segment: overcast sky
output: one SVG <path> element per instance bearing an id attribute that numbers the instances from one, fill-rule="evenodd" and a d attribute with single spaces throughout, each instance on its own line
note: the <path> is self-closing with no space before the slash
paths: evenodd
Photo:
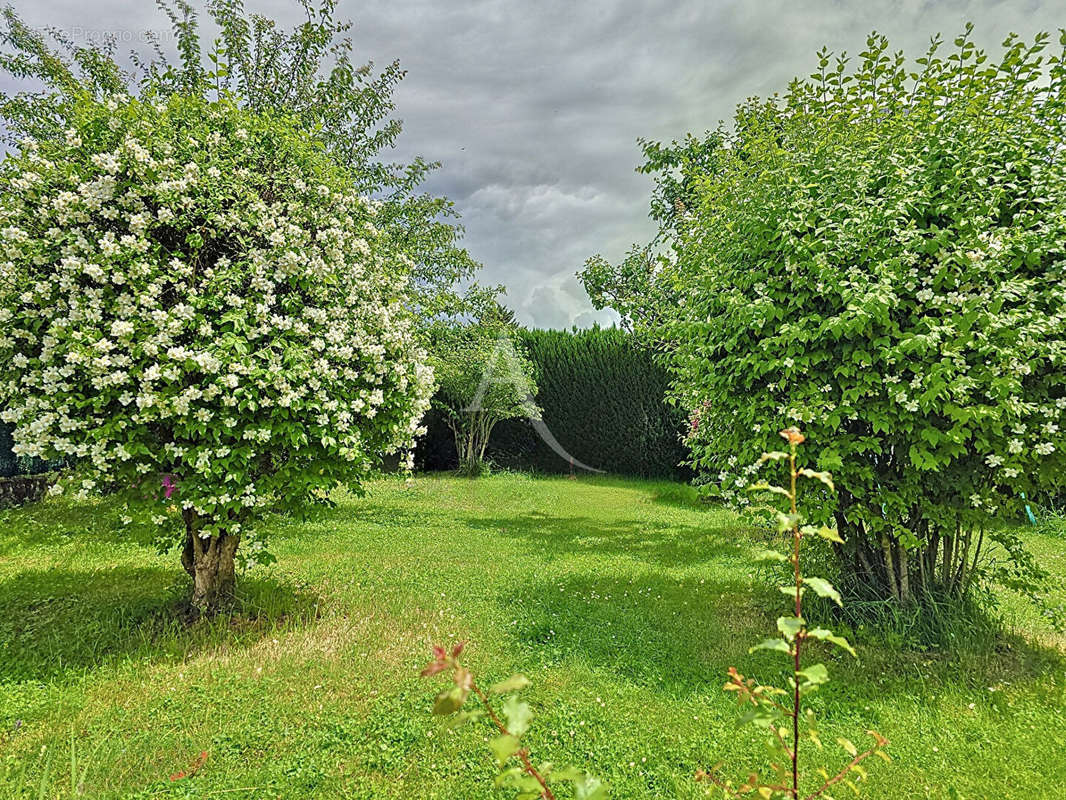
<path id="1" fill-rule="evenodd" d="M 968 20 L 975 22 L 978 43 L 995 48 L 1010 30 L 1025 36 L 1066 25 L 1065 0 L 904 0 L 877 2 L 778 0 L 663 2 L 460 0 L 341 0 L 341 16 L 353 19 L 356 54 L 384 65 L 397 57 L 409 72 L 396 94 L 397 114 L 406 124 L 396 157 L 419 155 L 444 162 L 427 187 L 454 200 L 463 216 L 468 250 L 485 265 L 482 280 L 507 286 L 507 301 L 524 323 L 549 328 L 613 321 L 613 312 L 595 312 L 574 275 L 588 256 L 600 252 L 613 260 L 651 233 L 647 213 L 650 179 L 633 172 L 640 159 L 637 137 L 669 139 L 715 127 L 745 97 L 781 91 L 792 76 L 809 74 L 815 66 L 814 52 L 823 45 L 859 54 L 871 29 L 889 35 L 892 46 L 915 58 L 938 30 L 950 42 Z M 78 42 L 111 31 L 134 46 L 144 29 L 166 32 L 165 20 L 149 0 L 14 0 L 14 6 L 30 24 L 60 26 Z M 247 0 L 248 8 L 287 22 L 299 21 L 297 6 L 289 0 Z"/>

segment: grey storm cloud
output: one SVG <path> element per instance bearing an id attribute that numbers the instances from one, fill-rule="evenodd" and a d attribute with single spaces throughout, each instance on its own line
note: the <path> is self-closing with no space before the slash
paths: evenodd
<path id="1" fill-rule="evenodd" d="M 650 179 L 634 172 L 641 158 L 636 138 L 671 139 L 716 127 L 743 98 L 781 91 L 792 77 L 812 72 L 819 47 L 859 54 L 870 31 L 877 30 L 913 58 L 924 52 L 931 35 L 940 31 L 949 42 L 970 19 L 979 45 L 995 48 L 1010 30 L 1025 36 L 1066 25 L 1066 5 L 1060 0 L 900 0 L 879 3 L 812 0 L 653 2 L 521 2 L 517 0 L 342 2 L 339 13 L 355 22 L 352 35 L 358 55 L 381 65 L 398 58 L 409 73 L 396 92 L 397 112 L 405 127 L 395 155 L 399 160 L 418 155 L 443 162 L 426 187 L 454 199 L 466 229 L 466 246 L 485 266 L 480 280 L 507 286 L 507 301 L 523 322 L 543 327 L 612 323 L 614 312 L 593 310 L 574 274 L 594 252 L 615 259 L 653 232 L 647 216 Z M 144 29 L 167 33 L 165 18 L 144 0 L 34 0 L 14 4 L 31 25 L 56 25 L 77 40 L 113 33 L 128 47 L 138 47 Z M 291 24 L 300 20 L 300 10 L 289 0 L 248 0 L 248 8 Z"/>

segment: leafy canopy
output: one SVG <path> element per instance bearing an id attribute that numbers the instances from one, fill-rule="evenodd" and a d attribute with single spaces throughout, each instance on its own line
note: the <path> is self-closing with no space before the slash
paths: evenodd
<path id="1" fill-rule="evenodd" d="M 433 399 L 433 407 L 439 410 L 453 427 L 464 429 L 477 414 L 494 421 L 536 415 L 540 412 L 532 401 L 536 393 L 533 363 L 515 347 L 515 343 L 507 328 L 490 325 L 472 324 L 451 326 L 438 326 L 434 331 L 430 360 L 434 369 L 437 391 Z"/>
<path id="2" fill-rule="evenodd" d="M 540 411 L 535 402 L 536 388 L 533 365 L 526 355 L 517 350 L 509 326 L 490 323 L 477 323 L 464 325 L 437 325 L 433 330 L 430 361 L 433 367 L 437 388 L 431 404 L 453 433 L 462 471 L 478 474 L 490 436 L 497 422 L 507 419 L 540 417 Z"/>

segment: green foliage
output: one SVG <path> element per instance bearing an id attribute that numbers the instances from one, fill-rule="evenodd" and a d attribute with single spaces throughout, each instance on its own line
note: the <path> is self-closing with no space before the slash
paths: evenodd
<path id="1" fill-rule="evenodd" d="M 13 440 L 11 436 L 12 428 L 11 424 L 0 423 L 0 478 L 5 477 L 10 477 L 20 473 L 18 459 L 12 451 L 13 444 Z"/>
<path id="2" fill-rule="evenodd" d="M 634 246 L 619 263 L 613 264 L 602 256 L 596 255 L 587 259 L 583 268 L 577 275 L 595 307 L 599 309 L 610 307 L 620 314 L 622 327 L 629 331 L 644 332 L 653 329 L 652 320 L 661 320 L 667 311 L 668 279 L 665 272 L 669 267 L 669 262 L 657 254 L 653 246 Z"/>
<path id="3" fill-rule="evenodd" d="M 482 473 L 485 451 L 494 428 L 499 421 L 520 417 L 538 417 L 540 412 L 533 399 L 536 393 L 533 364 L 515 348 L 509 327 L 483 324 L 435 325 L 431 334 L 431 357 L 437 388 L 431 403 L 453 435 L 461 472 L 473 478 Z"/>
<path id="4" fill-rule="evenodd" d="M 685 474 L 679 465 L 687 455 L 681 440 L 683 413 L 667 404 L 668 376 L 664 369 L 656 364 L 654 354 L 627 331 L 597 328 L 582 331 L 520 330 L 515 334 L 518 346 L 534 364 L 538 385 L 536 399 L 546 426 L 564 449 L 580 462 L 612 473 L 645 477 L 673 477 Z M 570 464 L 543 441 L 528 421 L 516 420 L 501 422 L 495 429 L 486 454 L 493 463 L 508 468 L 555 472 L 569 471 Z M 447 464 L 450 448 L 441 447 L 442 425 L 429 420 L 427 436 L 418 445 L 423 467 L 438 468 Z"/>
<path id="5" fill-rule="evenodd" d="M 169 20 L 178 60 L 167 57 L 155 36 L 150 39 L 155 55 L 144 63 L 135 55 L 129 69 L 115 61 L 116 40 L 106 37 L 101 41 L 78 46 L 57 28 L 42 32 L 27 26 L 10 6 L 0 11 L 0 69 L 31 88 L 0 97 L 0 118 L 6 143 L 17 146 L 23 137 L 39 140 L 62 137 L 70 111 L 81 96 L 88 95 L 102 101 L 118 93 L 147 98 L 194 94 L 211 99 L 227 98 L 252 112 L 271 112 L 292 117 L 352 173 L 358 191 L 382 200 L 377 223 L 410 263 L 415 290 L 410 301 L 425 322 L 443 315 L 475 313 L 492 304 L 500 287 L 457 288 L 460 282 L 469 281 L 480 267 L 459 244 L 463 232 L 452 202 L 419 190 L 429 173 L 440 165 L 419 159 L 399 165 L 381 157 L 401 135 L 401 122 L 394 118 L 393 93 L 405 74 L 397 61 L 376 72 L 371 63 L 354 63 L 349 22 L 336 19 L 336 0 L 295 0 L 307 19 L 287 32 L 266 16 L 245 12 L 243 0 L 206 0 L 206 10 L 219 37 L 205 44 L 195 5 L 185 0 L 161 0 L 158 4 Z"/>
<path id="6" fill-rule="evenodd" d="M 16 456 L 13 450 L 14 442 L 12 437 L 14 426 L 8 423 L 0 422 L 0 478 L 24 475 L 34 475 L 60 469 L 67 465 L 67 460 L 63 459 L 48 461 L 38 457 Z"/>
<path id="7" fill-rule="evenodd" d="M 1066 493 L 1059 497 L 1048 496 L 1036 504 L 1033 510 L 1035 521 L 1034 526 L 1040 531 L 1053 535 L 1066 536 Z"/>
<path id="8" fill-rule="evenodd" d="M 785 497 L 790 507 L 787 513 L 778 512 L 778 532 L 789 536 L 791 555 L 771 552 L 771 560 L 789 563 L 792 582 L 779 589 L 793 600 L 788 616 L 777 617 L 778 637 L 766 639 L 751 648 L 751 652 L 763 650 L 787 655 L 792 670 L 786 688 L 775 687 L 744 676 L 731 666 L 725 690 L 736 693 L 738 704 L 745 710 L 741 720 L 767 730 L 771 777 L 764 778 L 754 769 L 740 785 L 719 776 L 718 767 L 697 776 L 713 783 L 727 797 L 757 796 L 769 800 L 831 798 L 830 789 L 841 783 L 859 795 L 858 782 L 867 778 L 861 763 L 874 754 L 889 761 L 884 749 L 889 742 L 876 731 L 867 731 L 875 743 L 861 753 L 849 739 L 837 737 L 837 744 L 851 760 L 833 774 L 820 767 L 813 778 L 800 753 L 806 751 L 808 741 L 822 751 L 818 719 L 807 699 L 829 681 L 828 669 L 823 662 L 803 667 L 803 658 L 814 641 L 828 643 L 856 657 L 856 652 L 846 639 L 823 627 L 808 627 L 803 605 L 806 588 L 841 605 L 840 594 L 826 579 L 803 574 L 803 540 L 813 536 L 837 542 L 841 536 L 831 528 L 805 525 L 798 509 L 798 483 L 801 478 L 820 481 L 833 491 L 834 485 L 829 473 L 797 468 L 797 450 L 806 438 L 796 427 L 779 432 L 790 443 L 788 452 L 774 451 L 763 454 L 758 463 L 785 461 L 789 480 L 786 488 L 761 482 L 749 488 Z"/>
<path id="9" fill-rule="evenodd" d="M 656 362 L 654 354 L 631 335 L 620 329 L 596 327 L 581 331 L 520 330 L 519 340 L 536 366 L 538 377 L 537 401 L 549 430 L 568 453 L 589 466 L 617 474 L 645 477 L 673 477 L 681 474 L 680 465 L 686 454 L 679 434 L 683 427 L 682 413 L 665 402 L 669 376 Z M 490 457 L 503 465 L 551 471 L 569 470 L 569 464 L 550 448 L 528 425 L 512 423 L 501 426 L 490 450 Z"/>
<path id="10" fill-rule="evenodd" d="M 1031 45 L 1009 37 L 998 62 L 972 45 L 968 29 L 945 54 L 938 38 L 912 70 L 881 36 L 871 36 L 855 68 L 823 51 L 815 74 L 793 82 L 784 97 L 740 104 L 732 129 L 717 132 L 721 147 L 702 163 L 686 215 L 670 238 L 677 302 L 656 335 L 667 341 L 678 400 L 694 412 L 691 443 L 695 466 L 710 477 L 725 497 L 736 497 L 750 480 L 750 466 L 778 427 L 801 423 L 814 440 L 828 443 L 818 457 L 818 469 L 835 471 L 838 491 L 811 497 L 811 517 L 842 532 L 845 542 L 832 545 L 850 595 L 909 604 L 931 596 L 963 597 L 982 574 L 990 539 L 1006 549 L 1015 566 L 999 574 L 1035 590 L 1043 581 L 1003 526 L 1022 518 L 1022 496 L 1037 497 L 1066 483 L 1066 160 L 1066 65 L 1061 51 L 1047 56 L 1048 36 L 1040 34 Z"/>
<path id="11" fill-rule="evenodd" d="M 500 770 L 495 781 L 495 786 L 514 790 L 516 800 L 555 800 L 559 784 L 572 784 L 575 800 L 607 800 L 608 789 L 599 779 L 573 767 L 559 768 L 549 762 L 534 766 L 521 738 L 529 728 L 533 715 L 530 705 L 519 698 L 517 693 L 531 684 L 525 676 L 517 675 L 494 685 L 486 692 L 476 684 L 473 673 L 459 662 L 465 643 L 460 642 L 449 650 L 438 645 L 433 648 L 434 659 L 421 671 L 424 678 L 447 672 L 450 685 L 437 694 L 433 708 L 433 714 L 451 717 L 450 724 L 454 727 L 465 723 L 486 720 L 495 728 L 497 735 L 487 742 Z M 478 699 L 479 705 L 471 710 L 463 710 L 471 693 Z M 490 696 L 503 697 L 499 713 L 493 706 Z"/>

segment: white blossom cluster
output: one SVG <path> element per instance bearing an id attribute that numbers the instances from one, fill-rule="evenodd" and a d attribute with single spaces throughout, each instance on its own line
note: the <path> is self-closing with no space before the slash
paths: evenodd
<path id="1" fill-rule="evenodd" d="M 433 380 L 405 309 L 405 274 L 374 225 L 375 206 L 305 140 L 277 123 L 259 130 L 255 117 L 228 105 L 176 101 L 159 107 L 117 98 L 98 110 L 86 109 L 61 141 L 26 145 L 5 162 L 0 201 L 0 404 L 3 420 L 13 424 L 16 454 L 78 460 L 78 492 L 86 492 L 103 483 L 133 490 L 149 500 L 160 498 L 160 475 L 172 475 L 178 490 L 171 504 L 233 527 L 270 501 L 303 498 L 364 474 L 386 453 L 410 446 L 427 405 Z"/>

